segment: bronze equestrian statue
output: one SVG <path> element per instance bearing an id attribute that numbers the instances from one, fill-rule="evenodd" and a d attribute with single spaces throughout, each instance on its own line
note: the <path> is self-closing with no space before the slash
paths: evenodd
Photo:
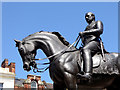
<path id="1" fill-rule="evenodd" d="M 100 45 L 100 36 L 103 32 L 103 25 L 101 21 L 95 21 L 95 15 L 93 13 L 89 12 L 87 14 L 86 12 L 85 18 L 88 24 L 88 25 L 85 30 L 85 31 L 79 33 L 80 37 L 81 36 L 83 44 L 82 54 L 83 58 L 84 64 L 83 68 L 85 73 L 84 74 L 84 75 L 81 74 L 82 77 L 90 79 L 91 78 L 92 70 L 93 63 L 92 60 L 92 56 L 96 53 L 102 50 L 99 49 L 101 48 Z"/>
<path id="2" fill-rule="evenodd" d="M 108 90 L 119 90 L 120 88 L 120 84 L 119 86 L 120 80 L 120 58 L 118 53 L 105 53 L 105 63 L 101 54 L 101 50 L 98 52 L 94 54 L 89 52 L 91 51 L 89 50 L 86 54 L 86 51 L 82 50 L 86 47 L 88 49 L 92 49 L 87 47 L 88 44 L 91 43 L 96 47 L 97 46 L 93 44 L 93 42 L 96 43 L 100 48 L 99 43 L 99 37 L 101 33 L 102 35 L 102 22 L 98 21 L 94 21 L 93 24 L 92 22 L 89 28 L 88 26 L 85 32 L 90 32 L 89 29 L 95 30 L 91 28 L 101 28 L 101 32 L 94 35 L 93 36 L 89 35 L 87 36 L 92 37 L 90 40 L 84 40 L 82 39 L 86 39 L 89 37 L 86 37 L 84 33 L 80 33 L 80 35 L 81 37 L 85 46 L 82 48 L 78 49 L 74 47 L 74 46 L 70 44 L 57 32 L 45 32 L 41 31 L 30 35 L 22 40 L 23 41 L 15 40 L 16 44 L 16 48 L 17 47 L 23 62 L 23 66 L 24 70 L 29 71 L 31 70 L 31 67 L 33 67 L 33 70 L 38 70 L 36 71 L 40 72 L 40 70 L 37 65 L 35 57 L 37 53 L 36 53 L 38 49 L 44 50 L 43 51 L 49 59 L 49 64 L 50 64 L 48 68 L 49 68 L 50 76 L 53 81 L 54 90 L 66 90 L 64 89 L 68 88 L 68 90 L 76 90 L 77 88 L 80 90 L 90 90 L 92 87 L 92 90 L 100 88 L 102 89 L 105 88 Z M 82 56 L 86 56 L 88 53 L 92 55 L 91 56 L 89 55 L 87 60 L 89 61 L 87 62 L 85 61 L 85 57 L 83 58 Z M 90 81 L 83 78 L 85 77 L 86 78 L 90 76 Z M 80 77 L 76 74 L 80 73 Z M 86 74 L 86 73 L 90 73 L 91 74 Z M 93 15 L 88 14 L 91 16 Z M 84 66 L 87 65 L 89 66 Z M 85 71 L 85 75 L 84 73 Z"/>

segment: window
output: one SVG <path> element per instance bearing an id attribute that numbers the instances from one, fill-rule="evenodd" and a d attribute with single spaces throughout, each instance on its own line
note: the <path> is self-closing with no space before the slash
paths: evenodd
<path id="1" fill-rule="evenodd" d="M 0 90 L 3 90 L 3 83 L 0 83 Z"/>
<path id="2" fill-rule="evenodd" d="M 32 81 L 31 84 L 31 90 L 37 90 L 37 82 L 36 81 Z"/>

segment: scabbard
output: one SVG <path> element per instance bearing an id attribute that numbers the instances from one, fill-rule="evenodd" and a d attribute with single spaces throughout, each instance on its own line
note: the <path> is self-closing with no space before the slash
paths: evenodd
<path id="1" fill-rule="evenodd" d="M 105 57 L 104 49 L 102 40 L 100 40 L 100 44 L 101 48 L 102 56 L 103 61 L 106 62 Z"/>

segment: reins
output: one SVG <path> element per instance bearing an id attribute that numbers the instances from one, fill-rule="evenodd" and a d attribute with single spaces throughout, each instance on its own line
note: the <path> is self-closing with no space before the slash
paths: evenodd
<path id="1" fill-rule="evenodd" d="M 49 59 L 57 55 L 65 52 L 69 49 L 77 42 L 80 37 L 81 36 L 78 36 L 74 43 L 69 46 L 68 48 L 61 51 L 50 56 L 45 58 L 39 59 L 31 59 L 34 60 L 42 60 Z"/>
<path id="2" fill-rule="evenodd" d="M 79 42 L 81 37 L 79 36 L 78 36 L 75 41 L 74 43 L 73 43 L 68 47 L 50 56 L 45 58 L 39 59 L 31 59 L 34 60 L 42 60 L 49 59 L 58 55 L 64 55 L 62 54 L 67 53 L 77 51 L 77 50 L 70 51 L 72 50 L 68 51 L 73 45 L 74 47 L 75 42 L 76 43 L 75 48 L 76 48 Z M 37 72 L 45 72 L 48 68 L 49 70 L 49 66 L 48 67 L 40 68 L 34 68 L 33 66 L 33 72 L 37 73 L 36 72 L 35 70 L 37 69 Z M 102 54 L 103 60 L 105 63 L 105 58 L 103 48 L 103 44 L 101 39 L 100 37 L 100 42 Z M 49 65 L 47 64 L 51 65 L 49 64 L 53 63 L 54 59 L 52 62 L 45 63 L 37 63 L 37 65 Z"/>
<path id="3" fill-rule="evenodd" d="M 76 43 L 75 48 L 76 48 L 77 45 L 80 40 L 80 36 L 77 37 L 74 43 L 73 43 L 67 48 L 48 57 L 45 58 L 42 58 L 42 59 L 32 59 L 32 60 L 45 60 L 45 59 L 49 59 L 60 54 L 63 55 L 65 52 L 70 52 L 70 51 L 66 51 L 69 50 Z M 33 68 L 33 72 L 37 73 L 36 72 L 35 69 L 37 69 L 37 72 L 45 72 L 49 68 L 49 66 L 44 68 Z M 48 63 L 37 63 L 37 65 L 47 65 L 47 64 L 51 64 L 53 61 Z M 41 71 L 42 69 L 43 71 Z M 76 42 L 77 42 L 77 43 Z M 44 69 L 44 70 L 43 70 Z"/>

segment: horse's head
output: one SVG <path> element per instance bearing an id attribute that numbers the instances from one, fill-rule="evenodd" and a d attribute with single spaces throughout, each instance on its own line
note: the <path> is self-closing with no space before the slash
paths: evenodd
<path id="1" fill-rule="evenodd" d="M 24 70 L 30 71 L 31 70 L 31 66 L 33 67 L 33 71 L 34 70 L 38 69 L 35 60 L 36 51 L 39 49 L 41 49 L 46 55 L 48 57 L 55 54 L 56 53 L 61 51 L 70 45 L 58 32 L 46 32 L 40 31 L 42 32 L 37 32 L 26 37 L 21 41 L 17 40 L 15 40 L 16 44 L 16 48 L 17 46 L 18 48 L 19 53 L 22 58 L 23 62 L 23 66 Z M 51 60 L 54 58 L 49 59 Z"/>
<path id="2" fill-rule="evenodd" d="M 33 59 L 34 59 L 36 54 L 36 50 L 34 44 L 31 42 L 26 42 L 28 41 L 24 42 L 26 41 L 13 40 L 16 42 L 16 47 L 18 47 L 18 50 L 22 58 L 23 62 L 23 66 L 24 70 L 28 71 L 32 70 L 31 69 L 30 65 L 31 66 L 35 68 L 37 68 L 37 65 Z"/>

